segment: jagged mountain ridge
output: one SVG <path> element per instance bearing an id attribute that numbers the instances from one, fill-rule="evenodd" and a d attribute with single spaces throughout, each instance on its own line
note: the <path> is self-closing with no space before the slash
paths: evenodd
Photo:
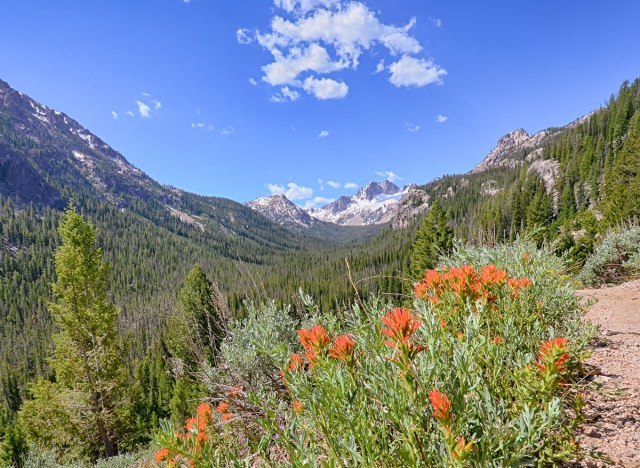
<path id="1" fill-rule="evenodd" d="M 371 182 L 362 188 L 352 197 L 343 196 L 323 207 L 309 210 L 310 215 L 323 221 L 346 226 L 383 224 L 389 222 L 395 213 L 395 209 L 408 188 L 401 189 L 391 181 L 386 180 L 381 182 Z"/>

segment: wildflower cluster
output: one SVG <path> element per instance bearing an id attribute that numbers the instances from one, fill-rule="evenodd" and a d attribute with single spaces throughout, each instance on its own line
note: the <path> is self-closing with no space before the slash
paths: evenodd
<path id="1" fill-rule="evenodd" d="M 472 265 L 464 265 L 460 267 L 445 268 L 440 270 L 428 270 L 420 283 L 415 286 L 414 291 L 417 298 L 426 300 L 433 304 L 438 304 L 451 292 L 455 297 L 457 303 L 475 302 L 481 300 L 489 304 L 495 303 L 501 296 L 506 285 L 514 298 L 521 289 L 531 286 L 532 282 L 526 278 L 512 278 L 503 270 L 499 269 L 494 265 L 485 265 L 479 272 Z"/>
<path id="2" fill-rule="evenodd" d="M 415 319 L 415 315 L 405 308 L 390 310 L 382 320 L 386 328 L 381 332 L 390 339 L 383 342 L 385 345 L 396 350 L 397 354 L 395 361 L 402 367 L 406 368 L 413 360 L 417 354 L 423 351 L 425 347 L 416 343 L 412 340 L 412 336 L 417 329 L 422 325 L 422 322 Z"/>
<path id="3" fill-rule="evenodd" d="M 183 431 L 177 431 L 165 430 L 159 439 L 161 447 L 154 456 L 154 461 L 163 462 L 169 467 L 188 465 L 192 467 L 206 466 L 211 457 L 212 448 L 211 439 L 217 438 L 216 427 L 232 420 L 233 416 L 229 409 L 229 404 L 224 401 L 219 403 L 215 409 L 208 403 L 200 403 L 197 408 L 195 416 L 187 419 Z"/>

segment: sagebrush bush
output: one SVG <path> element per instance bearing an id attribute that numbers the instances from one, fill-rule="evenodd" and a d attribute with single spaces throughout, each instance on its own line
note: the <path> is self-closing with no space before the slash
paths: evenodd
<path id="1" fill-rule="evenodd" d="M 607 233 L 601 244 L 596 247 L 593 253 L 586 261 L 579 277 L 586 285 L 595 286 L 608 283 L 617 283 L 623 281 L 625 278 L 640 272 L 640 226 L 633 226 L 625 229 L 612 231 Z"/>
<path id="2" fill-rule="evenodd" d="M 525 241 L 494 249 L 458 248 L 444 266 L 427 272 L 415 289 L 416 299 L 411 309 L 394 307 L 375 298 L 362 306 L 354 306 L 339 323 L 332 314 L 319 314 L 302 320 L 271 315 L 278 324 L 256 326 L 256 322 L 244 322 L 252 328 L 243 337 L 249 352 L 267 342 L 281 350 L 269 356 L 272 363 L 280 359 L 281 377 L 272 376 L 272 391 L 258 395 L 239 392 L 220 396 L 223 406 L 201 406 L 198 415 L 179 431 L 166 425 L 157 440 L 162 448 L 155 461 L 169 464 L 190 463 L 194 466 L 261 463 L 296 466 L 497 466 L 559 463 L 575 457 L 579 450 L 573 438 L 583 400 L 572 384 L 578 372 L 591 330 L 581 328 L 579 304 L 563 275 L 564 265 L 554 255 Z M 275 332 L 281 325 L 289 331 Z"/>

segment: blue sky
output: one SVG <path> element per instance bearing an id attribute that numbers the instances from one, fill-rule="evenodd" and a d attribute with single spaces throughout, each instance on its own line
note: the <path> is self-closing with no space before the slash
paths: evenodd
<path id="1" fill-rule="evenodd" d="M 634 0 L 604 2 L 594 1 L 479 2 L 407 0 L 124 0 L 96 1 L 4 0 L 0 17 L 0 78 L 48 106 L 64 111 L 125 155 L 134 164 L 159 181 L 195 192 L 243 201 L 284 190 L 301 205 L 319 204 L 393 172 L 397 184 L 422 183 L 444 174 L 470 170 L 506 132 L 521 127 L 532 133 L 549 126 L 562 125 L 602 105 L 624 80 L 640 76 L 640 37 L 637 33 L 640 3 Z"/>

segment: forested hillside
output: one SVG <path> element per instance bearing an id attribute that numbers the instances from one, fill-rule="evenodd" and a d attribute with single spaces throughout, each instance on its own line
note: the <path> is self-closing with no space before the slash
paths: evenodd
<path id="1" fill-rule="evenodd" d="M 385 228 L 376 235 L 370 230 L 324 227 L 313 235 L 287 230 L 245 206 L 224 198 L 202 197 L 158 184 L 65 115 L 43 107 L 0 82 L 0 439 L 7 441 L 15 429 L 15 414 L 30 397 L 29 384 L 40 378 L 56 380 L 52 363 L 52 337 L 58 330 L 51 318 L 52 284 L 57 280 L 53 254 L 61 244 L 59 230 L 63 208 L 70 203 L 97 228 L 96 242 L 110 268 L 107 274 L 107 294 L 121 312 L 117 324 L 118 349 L 122 350 L 124 379 L 134 388 L 129 416 L 137 422 L 128 442 L 132 448 L 147 443 L 162 418 L 186 415 L 192 382 L 181 381 L 172 368 L 177 351 L 171 347 L 171 322 L 182 308 L 178 294 L 194 265 L 200 265 L 216 297 L 218 312 L 228 310 L 229 320 L 252 315 L 249 302 L 264 303 L 274 299 L 275 307 L 301 318 L 309 306 L 297 293 L 301 290 L 313 297 L 324 317 L 338 315 L 369 293 L 383 294 L 399 305 L 411 285 L 409 258 L 420 218 L 415 218 L 400 229 Z M 625 83 L 603 108 L 566 127 L 549 129 L 534 143 L 472 173 L 442 177 L 419 188 L 432 204 L 436 199 L 443 211 L 438 213 L 438 224 L 448 224 L 458 239 L 473 243 L 496 243 L 526 234 L 538 242 L 552 241 L 557 253 L 568 253 L 575 265 L 580 264 L 606 229 L 640 215 L 640 80 L 633 83 Z"/>
<path id="2" fill-rule="evenodd" d="M 539 241 L 545 239 L 558 240 L 558 249 L 571 252 L 579 260 L 591 249 L 597 233 L 639 214 L 638 195 L 640 150 L 640 80 L 623 83 L 617 95 L 611 97 L 604 107 L 565 127 L 547 129 L 538 143 L 505 155 L 500 159 L 477 171 L 462 175 L 445 176 L 421 187 L 432 199 L 437 199 L 449 213 L 456 235 L 464 239 L 488 241 L 512 240 L 519 234 L 532 232 Z"/>

